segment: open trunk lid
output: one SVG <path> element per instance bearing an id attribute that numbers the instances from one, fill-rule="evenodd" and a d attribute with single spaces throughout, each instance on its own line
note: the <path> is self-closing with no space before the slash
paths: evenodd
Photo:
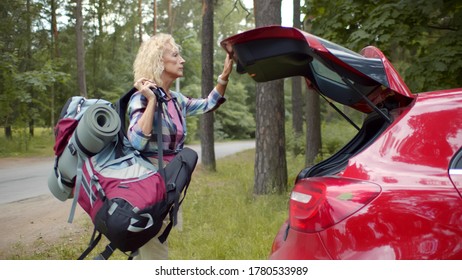
<path id="1" fill-rule="evenodd" d="M 306 78 L 308 84 L 322 94 L 337 102 L 367 113 L 378 108 L 386 108 L 391 109 L 406 106 L 415 98 L 392 65 L 379 49 L 371 46 L 364 49 L 359 54 L 333 43 L 313 35 L 294 28 L 278 26 L 267 26 L 237 34 L 222 41 L 221 45 L 228 53 L 232 54 L 237 66 L 237 73 L 247 73 L 257 82 L 264 82 L 294 76 L 302 76 Z"/>

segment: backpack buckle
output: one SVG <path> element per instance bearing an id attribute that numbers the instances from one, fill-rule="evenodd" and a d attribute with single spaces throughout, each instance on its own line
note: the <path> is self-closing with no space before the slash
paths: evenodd
<path id="1" fill-rule="evenodd" d="M 68 148 L 71 154 L 74 155 L 75 155 L 77 151 L 73 143 L 71 141 L 68 146 Z"/>

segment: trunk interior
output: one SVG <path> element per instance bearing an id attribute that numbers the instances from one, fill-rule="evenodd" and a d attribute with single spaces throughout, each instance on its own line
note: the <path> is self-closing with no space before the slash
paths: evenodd
<path id="1" fill-rule="evenodd" d="M 318 176 L 322 176 L 333 175 L 343 170 L 347 165 L 349 159 L 363 150 L 371 144 L 390 124 L 389 122 L 385 120 L 382 116 L 375 112 L 372 112 L 366 117 L 361 128 L 351 141 L 348 142 L 344 147 L 327 159 L 322 161 L 314 166 L 308 167 L 302 170 L 297 177 L 297 181 L 303 178 Z M 382 109 L 382 112 L 391 117 L 386 110 Z"/>

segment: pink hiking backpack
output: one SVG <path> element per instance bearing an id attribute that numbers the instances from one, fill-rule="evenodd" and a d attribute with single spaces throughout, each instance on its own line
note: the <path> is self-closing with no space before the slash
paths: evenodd
<path id="1" fill-rule="evenodd" d="M 184 197 L 197 161 L 197 153 L 187 148 L 180 152 L 165 169 L 159 170 L 139 152 L 129 145 L 125 133 L 125 113 L 130 98 L 137 89 L 133 88 L 117 101 L 115 108 L 107 101 L 74 97 L 69 100 L 63 109 L 62 117 L 56 126 L 55 165 L 49 179 L 49 189 L 59 200 L 73 199 L 69 221 L 72 222 L 77 202 L 88 213 L 94 225 L 94 231 L 88 247 L 78 259 L 85 259 L 98 243 L 104 234 L 111 243 L 94 259 L 108 259 L 116 249 L 126 253 L 130 259 L 136 254 L 137 250 L 156 235 L 162 243 L 166 240 L 171 229 L 176 223 L 177 211 Z M 164 232 L 160 233 L 164 219 L 169 216 L 170 221 Z M 103 138 L 100 134 L 99 130 L 105 131 Z"/>

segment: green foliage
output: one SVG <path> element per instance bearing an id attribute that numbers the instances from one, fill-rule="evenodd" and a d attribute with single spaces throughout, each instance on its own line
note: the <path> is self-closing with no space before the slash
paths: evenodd
<path id="1" fill-rule="evenodd" d="M 18 128 L 13 130 L 13 135 L 12 140 L 6 138 L 3 130 L 0 130 L 0 158 L 9 157 L 49 157 L 53 156 L 54 133 L 50 128 L 36 128 L 34 137 L 30 136 L 26 128 Z"/>
<path id="2" fill-rule="evenodd" d="M 311 0 L 306 2 L 304 9 L 306 13 L 306 23 L 309 31 L 322 37 L 357 51 L 368 45 L 376 45 L 390 59 L 413 92 L 418 92 L 439 89 L 461 87 L 460 78 L 462 74 L 462 12 L 462 5 L 457 1 L 429 1 L 425 0 L 383 1 L 360 0 L 356 1 L 338 0 L 334 1 L 322 0 Z"/>
<path id="3" fill-rule="evenodd" d="M 306 139 L 305 134 L 301 135 L 296 135 L 293 130 L 293 128 L 290 123 L 286 123 L 285 137 L 286 141 L 286 153 L 287 153 L 293 156 L 304 155 L 305 151 L 305 147 Z"/>
<path id="4" fill-rule="evenodd" d="M 462 8 L 458 1 L 443 1 L 407 0 L 403 1 L 341 0 L 310 0 L 302 7 L 308 31 L 357 51 L 368 45 L 377 45 L 390 59 L 414 92 L 425 91 L 440 88 L 460 87 L 460 78 L 462 74 Z M 58 37 L 51 37 L 51 2 L 42 0 L 32 1 L 27 6 L 25 0 L 5 0 L 0 3 L 1 24 L 0 29 L 0 127 L 24 127 L 32 125 L 53 126 L 61 107 L 70 96 L 78 95 L 76 72 L 75 33 L 72 0 L 55 0 L 56 5 L 64 8 L 57 11 Z M 139 46 L 138 30 L 140 19 L 142 36 L 146 37 L 153 33 L 153 13 L 151 4 L 142 2 L 142 20 L 138 15 L 137 1 L 91 1 L 84 8 L 84 34 L 86 53 L 86 75 L 89 97 L 100 97 L 112 101 L 132 87 L 132 63 Z M 201 69 L 200 42 L 201 2 L 172 0 L 173 14 L 168 16 L 168 1 L 158 1 L 158 32 L 171 32 L 183 48 L 182 52 L 186 60 L 185 77 L 181 79 L 181 91 L 188 95 L 198 97 L 200 93 Z M 255 84 L 249 77 L 233 74 L 228 94 L 228 101 L 216 115 L 216 137 L 243 138 L 253 133 L 255 108 Z M 218 74 L 222 69 L 225 52 L 217 45 L 220 40 L 236 33 L 253 27 L 252 10 L 245 10 L 238 1 L 221 1 L 215 1 L 215 37 L 217 41 L 214 70 Z M 190 136 L 196 136 L 197 119 L 191 122 Z"/>
<path id="5" fill-rule="evenodd" d="M 3 17 L 0 29 L 0 47 L 1 51 L 0 70 L 0 126 L 22 128 L 45 125 L 52 127 L 56 121 L 62 106 L 69 97 L 80 94 L 77 85 L 75 20 L 73 12 L 74 2 L 69 0 L 55 0 L 57 17 L 57 36 L 52 36 L 51 28 L 52 18 L 51 2 L 42 0 L 25 2 L 25 0 L 5 0 L 0 5 L 0 13 Z M 113 102 L 133 86 L 132 64 L 140 43 L 140 32 L 144 40 L 154 33 L 152 3 L 143 2 L 141 19 L 138 14 L 138 2 L 121 0 L 107 1 L 91 0 L 84 8 L 84 38 L 87 91 L 89 98 L 103 98 Z M 185 77 L 180 80 L 180 91 L 192 97 L 200 97 L 201 73 L 201 36 L 199 27 L 202 23 L 201 1 L 157 1 L 157 32 L 172 33 L 176 40 L 182 47 L 182 53 L 186 60 Z M 237 138 L 247 134 L 252 128 L 253 113 L 245 106 L 239 106 L 249 94 L 241 88 L 254 83 L 248 78 L 241 84 L 234 85 L 239 92 L 237 100 L 231 100 L 222 108 L 231 107 L 224 115 L 217 117 L 217 136 Z M 215 37 L 218 41 L 243 29 L 247 29 L 252 22 L 252 17 L 241 6 L 229 1 L 217 1 L 215 8 Z M 217 43 L 214 68 L 217 76 L 222 70 L 225 53 Z M 198 118 L 189 122 L 188 127 L 193 142 L 195 138 Z M 229 124 L 238 117 L 244 121 L 243 125 Z M 168 15 L 168 2 L 172 5 L 172 15 Z M 234 115 L 231 119 L 224 117 Z"/>
<path id="6" fill-rule="evenodd" d="M 18 71 L 16 66 L 17 62 L 17 55 L 13 53 L 2 52 L 1 56 L 0 65 L 0 85 L 1 89 L 0 102 L 0 126 L 7 126 L 12 124 L 14 120 L 13 111 L 14 113 L 14 105 L 17 101 L 17 98 L 15 94 L 14 79 Z"/>
<path id="7" fill-rule="evenodd" d="M 330 121 L 322 121 L 321 126 L 321 133 L 322 145 L 321 154 L 319 156 L 319 160 L 328 158 L 342 147 L 353 138 L 357 131 L 354 127 L 345 120 L 341 119 L 334 119 Z M 295 135 L 291 125 L 286 122 L 286 150 L 289 156 L 298 157 L 303 157 L 305 152 L 306 139 L 306 135 Z"/>
<path id="8" fill-rule="evenodd" d="M 358 132 L 353 126 L 349 124 L 344 121 L 335 121 L 330 123 L 326 122 L 322 122 L 321 126 L 323 143 L 322 148 L 323 158 L 327 158 L 336 152 L 352 139 L 354 135 Z"/>
<path id="9" fill-rule="evenodd" d="M 216 111 L 216 118 L 224 133 L 225 131 L 229 135 L 223 135 L 223 138 L 240 139 L 247 139 L 252 137 L 255 130 L 255 118 L 249 113 L 250 109 L 248 103 L 246 101 L 249 95 L 243 84 L 238 81 L 233 80 L 233 83 L 230 83 L 227 90 L 227 101 L 220 109 Z"/>

